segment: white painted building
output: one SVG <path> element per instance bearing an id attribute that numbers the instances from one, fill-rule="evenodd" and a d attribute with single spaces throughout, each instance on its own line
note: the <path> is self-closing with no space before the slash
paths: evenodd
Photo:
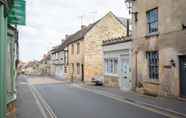
<path id="1" fill-rule="evenodd" d="M 131 49 L 132 39 L 129 37 L 120 37 L 118 38 L 117 38 L 109 40 L 103 42 L 104 63 L 104 84 L 107 86 L 114 87 L 118 87 L 123 90 L 126 91 L 127 91 L 131 90 L 132 86 L 132 82 L 131 63 Z"/>
<path id="2" fill-rule="evenodd" d="M 51 50 L 50 54 L 51 58 L 50 62 L 51 68 L 51 75 L 59 79 L 64 79 L 64 69 L 65 57 L 64 59 L 65 55 L 63 47 L 63 45 L 60 45 L 56 47 L 52 50 Z"/>

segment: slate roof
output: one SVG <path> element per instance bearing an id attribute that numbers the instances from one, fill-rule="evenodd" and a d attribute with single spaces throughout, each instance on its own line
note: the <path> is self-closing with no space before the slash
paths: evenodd
<path id="1" fill-rule="evenodd" d="M 132 41 L 132 37 L 131 36 L 127 37 L 128 36 L 121 36 L 123 37 L 111 38 L 113 39 L 103 41 L 103 46 L 111 45 L 121 43 Z"/>
<path id="2" fill-rule="evenodd" d="M 56 47 L 52 50 L 50 51 L 53 53 L 54 53 L 64 50 L 65 47 L 70 44 L 76 41 L 81 40 L 82 40 L 87 33 L 100 21 L 104 18 L 104 17 L 100 19 L 94 23 L 89 25 L 85 27 L 73 34 L 68 36 L 62 44 Z M 125 21 L 128 19 L 120 17 L 116 17 L 112 12 L 110 12 L 125 28 L 127 26 L 127 22 Z"/>
<path id="3" fill-rule="evenodd" d="M 64 42 L 65 45 L 67 45 L 76 41 L 83 39 L 84 37 L 87 33 L 88 32 L 101 20 L 98 20 L 98 21 L 85 27 L 73 34 L 67 37 L 65 41 Z"/>
<path id="4" fill-rule="evenodd" d="M 87 26 L 88 27 L 83 28 L 75 33 L 71 35 L 67 38 L 66 39 L 64 42 L 65 45 L 67 45 L 73 42 L 83 39 L 87 32 L 91 30 L 96 24 L 104 18 L 104 17 L 100 19 L 94 23 Z M 127 26 L 127 22 L 125 21 L 128 19 L 120 17 L 116 17 L 111 11 L 110 13 L 125 27 Z"/>

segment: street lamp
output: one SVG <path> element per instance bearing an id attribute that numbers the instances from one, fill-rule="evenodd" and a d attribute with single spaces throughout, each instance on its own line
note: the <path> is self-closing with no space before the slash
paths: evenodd
<path id="1" fill-rule="evenodd" d="M 133 10 L 133 5 L 136 0 L 125 0 L 125 2 L 127 5 L 128 11 L 129 9 L 129 14 L 133 14 L 134 16 L 135 21 L 136 23 L 138 19 L 137 18 L 138 12 L 134 11 Z"/>

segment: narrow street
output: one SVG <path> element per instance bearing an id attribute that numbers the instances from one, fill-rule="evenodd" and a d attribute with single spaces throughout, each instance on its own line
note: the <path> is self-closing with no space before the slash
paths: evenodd
<path id="1" fill-rule="evenodd" d="M 51 107 L 52 107 L 54 111 L 59 118 L 133 118 L 137 117 L 142 118 L 164 118 L 163 116 L 132 106 L 128 104 L 113 100 L 109 98 L 82 90 L 69 87 L 70 86 L 58 85 L 54 85 L 50 84 L 52 85 L 45 85 L 37 86 L 38 89 L 43 96 Z"/>
<path id="2" fill-rule="evenodd" d="M 0 0 L 0 118 L 186 118 L 186 43 L 186 24 L 186 0 L 110 0 L 45 0 L 44 2 L 41 0 Z"/>
<path id="3" fill-rule="evenodd" d="M 35 85 L 32 87 L 36 88 L 39 93 L 51 108 L 57 118 L 133 118 L 137 117 L 142 118 L 165 118 L 165 116 L 152 112 L 143 109 L 132 105 L 115 100 L 111 99 L 111 98 L 96 94 L 82 89 L 78 89 L 68 84 L 56 83 L 46 83 L 42 81 L 42 83 L 38 83 L 34 82 Z M 19 84 L 21 81 L 21 83 L 25 82 L 25 80 L 29 78 L 23 77 L 19 79 Z M 27 105 L 22 103 L 19 105 Z M 26 112 L 30 111 L 27 108 Z M 19 92 L 17 93 L 21 92 L 23 91 L 17 91 Z M 33 117 L 37 117 L 35 116 L 33 115 Z M 20 90 L 22 89 L 17 89 Z M 18 100 L 19 102 L 19 97 Z M 18 117 L 21 118 L 23 117 Z M 34 81 L 36 80 L 37 78 Z"/>

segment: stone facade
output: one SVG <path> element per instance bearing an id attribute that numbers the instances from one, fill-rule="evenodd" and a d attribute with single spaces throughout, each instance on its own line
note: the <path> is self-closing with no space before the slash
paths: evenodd
<path id="1" fill-rule="evenodd" d="M 23 70 L 26 75 L 30 75 L 37 76 L 41 75 L 41 72 L 39 67 L 40 65 L 39 61 L 33 61 L 26 63 L 26 64 Z"/>
<path id="2" fill-rule="evenodd" d="M 126 27 L 118 21 L 118 19 L 110 12 L 97 23 L 91 31 L 89 31 L 85 37 L 84 44 L 85 44 L 84 53 L 85 72 L 85 75 L 86 81 L 90 81 L 91 79 L 92 78 L 96 76 L 103 76 L 104 74 L 104 66 L 103 55 L 103 51 L 102 42 L 109 39 L 118 37 L 127 35 L 126 34 Z"/>
<path id="3" fill-rule="evenodd" d="M 82 70 L 84 62 L 84 40 L 79 40 L 77 41 L 72 43 L 67 46 L 68 54 L 68 61 L 67 70 L 68 68 L 66 75 L 65 73 L 66 78 L 70 79 L 68 80 L 77 81 L 83 81 L 83 75 Z"/>
<path id="4" fill-rule="evenodd" d="M 74 34 L 69 36 L 64 43 L 66 44 L 66 48 L 68 51 L 68 57 L 67 72 L 65 75 L 68 79 L 75 80 L 80 80 L 88 82 L 90 82 L 93 77 L 102 76 L 103 76 L 104 71 L 103 64 L 103 54 L 102 41 L 117 37 L 124 36 L 126 35 L 126 29 L 125 27 L 119 19 L 111 12 L 110 12 L 102 18 L 96 22 L 87 26 L 82 27 L 82 29 Z M 79 53 L 78 55 L 77 53 L 77 46 L 78 42 L 80 46 Z M 80 73 L 78 75 L 78 71 L 79 69 Z M 77 64 L 81 66 L 79 68 Z"/>
<path id="5" fill-rule="evenodd" d="M 156 1 L 150 0 L 151 1 L 145 0 L 136 0 L 133 5 L 134 12 L 138 12 L 137 17 L 137 21 L 133 20 L 133 30 L 134 28 L 133 34 L 134 38 L 133 47 L 133 81 L 133 87 L 143 88 L 144 92 L 155 95 L 172 96 L 180 96 L 180 81 L 179 60 L 179 56 L 186 55 L 186 46 L 184 42 L 186 41 L 186 30 L 184 30 L 184 25 L 186 25 L 186 14 L 185 10 L 186 10 L 185 0 L 181 0 L 177 1 L 173 0 L 154 0 Z M 149 67 L 146 53 L 150 51 L 157 51 L 159 54 L 159 63 L 158 67 L 159 79 L 153 80 L 149 78 Z M 154 9 L 157 8 L 158 12 L 158 31 L 154 33 L 148 33 L 147 12 Z"/>
<path id="6" fill-rule="evenodd" d="M 45 54 L 41 60 L 40 59 L 39 66 L 39 70 L 41 73 L 41 75 L 46 76 L 47 76 L 51 75 L 51 71 L 50 67 L 51 69 L 50 64 L 50 56 L 48 53 L 46 56 Z"/>

